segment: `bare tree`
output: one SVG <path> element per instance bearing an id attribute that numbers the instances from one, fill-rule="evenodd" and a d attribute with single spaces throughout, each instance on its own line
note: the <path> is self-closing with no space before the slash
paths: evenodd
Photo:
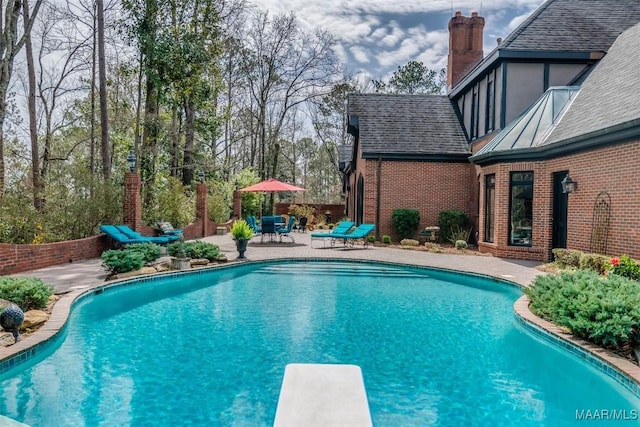
<path id="1" fill-rule="evenodd" d="M 101 127 L 101 145 L 102 165 L 103 177 L 105 181 L 109 181 L 111 174 L 111 161 L 109 135 L 109 123 L 108 119 L 106 73 L 105 44 L 104 0 L 96 0 L 97 29 L 98 47 L 98 62 L 99 88 Z"/>
<path id="2" fill-rule="evenodd" d="M 250 94 L 255 108 L 256 132 L 259 148 L 259 173 L 264 179 L 269 172 L 267 156 L 268 151 L 275 153 L 275 144 L 280 139 L 286 119 L 296 106 L 306 103 L 329 92 L 333 81 L 340 73 L 337 60 L 332 49 L 334 39 L 329 33 L 321 31 L 307 33 L 299 28 L 294 14 L 280 15 L 269 21 L 267 13 L 256 14 L 247 40 L 250 56 L 245 59 L 245 70 L 249 83 Z"/>
<path id="3" fill-rule="evenodd" d="M 7 114 L 7 101 L 8 89 L 12 75 L 15 58 L 26 42 L 26 37 L 31 31 L 36 16 L 43 0 L 36 0 L 32 10 L 29 16 L 23 18 L 23 26 L 21 35 L 18 31 L 20 15 L 23 10 L 23 2 L 20 0 L 13 1 L 7 1 L 0 22 L 0 200 L 4 192 L 5 183 L 4 140 L 3 127 L 5 118 Z"/>

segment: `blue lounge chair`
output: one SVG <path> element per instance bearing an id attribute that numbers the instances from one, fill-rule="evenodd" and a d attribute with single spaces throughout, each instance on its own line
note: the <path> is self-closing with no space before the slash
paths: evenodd
<path id="1" fill-rule="evenodd" d="M 367 235 L 375 229 L 375 224 L 361 224 L 355 229 L 350 233 L 342 234 L 338 234 L 332 233 L 335 239 L 343 239 L 345 248 L 348 244 L 352 248 L 356 240 L 363 239 L 363 245 L 365 248 L 368 246 Z"/>
<path id="2" fill-rule="evenodd" d="M 101 231 L 113 240 L 114 246 L 118 247 L 123 246 L 128 244 L 141 243 L 146 243 L 149 241 L 144 238 L 132 238 L 127 236 L 120 231 L 113 225 L 101 225 L 100 228 Z"/>
<path id="3" fill-rule="evenodd" d="M 154 237 L 150 236 L 145 236 L 133 230 L 129 227 L 125 225 L 115 225 L 115 228 L 120 232 L 131 239 L 135 239 L 142 240 L 146 242 L 155 243 L 161 245 L 165 245 L 171 242 L 173 242 L 179 239 L 179 235 L 170 235 Z"/>
<path id="4" fill-rule="evenodd" d="M 281 227 L 276 229 L 276 233 L 279 237 L 281 242 L 283 236 L 290 238 L 295 244 L 295 242 L 294 238 L 289 234 L 292 232 L 295 220 L 295 216 L 291 215 L 293 216 L 290 216 L 287 224 L 286 227 Z"/>
<path id="5" fill-rule="evenodd" d="M 170 222 L 162 221 L 158 221 L 156 224 L 159 229 L 162 233 L 164 235 L 178 235 L 183 234 L 184 230 L 182 229 L 175 229 Z"/>
<path id="6" fill-rule="evenodd" d="M 349 221 L 342 221 L 330 232 L 318 232 L 310 233 L 311 239 L 311 244 L 313 247 L 313 241 L 317 239 L 318 240 L 323 240 L 323 246 L 328 239 L 333 246 L 335 243 L 335 234 L 346 234 L 356 223 Z"/>

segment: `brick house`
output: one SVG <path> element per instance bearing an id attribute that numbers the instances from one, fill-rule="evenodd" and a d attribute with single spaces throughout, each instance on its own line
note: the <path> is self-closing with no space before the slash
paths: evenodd
<path id="1" fill-rule="evenodd" d="M 351 95 L 349 99 L 349 132 L 354 136 L 351 150 L 342 150 L 347 214 L 360 222 L 376 222 L 380 234 L 393 234 L 390 213 L 393 208 L 419 208 L 422 227 L 435 224 L 438 212 L 449 209 L 465 210 L 476 226 L 479 249 L 500 256 L 542 261 L 550 259 L 552 247 L 564 247 L 609 254 L 627 253 L 640 258 L 640 251 L 635 246 L 640 223 L 634 224 L 631 211 L 640 200 L 630 175 L 637 151 L 635 131 L 640 112 L 632 87 L 640 82 L 639 71 L 631 66 L 638 58 L 632 47 L 640 42 L 636 25 L 640 20 L 640 1 L 591 0 L 585 3 L 573 0 L 548 0 L 484 58 L 481 50 L 484 19 L 474 14 L 468 18 L 458 13 L 450 20 L 449 91 L 446 98 L 403 95 Z M 455 125 L 461 130 L 468 153 L 467 159 L 438 157 L 437 150 L 455 142 L 458 155 L 463 151 L 457 140 L 460 132 Z M 434 110 L 456 117 L 457 123 L 449 124 L 452 134 L 436 130 Z M 416 139 L 433 148 L 428 162 L 414 157 Z M 572 194 L 562 192 L 562 181 L 568 176 L 579 184 Z M 429 129 L 413 136 L 416 126 L 396 119 L 412 117 Z"/>

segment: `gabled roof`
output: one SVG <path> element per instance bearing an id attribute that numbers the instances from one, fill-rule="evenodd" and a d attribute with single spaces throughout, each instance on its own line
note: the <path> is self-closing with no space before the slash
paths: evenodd
<path id="1" fill-rule="evenodd" d="M 495 62 L 508 58 L 571 59 L 589 60 L 598 58 L 593 56 L 596 52 L 606 53 L 618 35 L 640 21 L 640 0 L 548 0 L 534 12 L 481 61 L 452 89 L 449 95 L 456 96 L 469 83 L 484 72 L 492 69 Z"/>
<path id="2" fill-rule="evenodd" d="M 498 49 L 502 50 L 557 51 L 563 52 L 598 51 L 606 52 L 619 35 L 628 28 L 640 22 L 640 2 L 636 0 L 549 0 L 535 11 L 502 42 Z"/>
<path id="3" fill-rule="evenodd" d="M 470 159 L 478 164 L 503 160 L 525 160 L 549 158 L 599 146 L 640 139 L 640 97 L 637 89 L 640 85 L 640 49 L 640 24 L 636 24 L 619 36 L 606 55 L 587 78 L 577 93 L 575 87 L 551 88 L 522 115 L 508 126 Z M 552 104 L 561 105 L 564 99 L 564 106 L 559 112 L 549 116 L 555 118 L 551 124 L 541 125 L 543 116 L 548 115 L 547 110 Z"/>
<path id="4" fill-rule="evenodd" d="M 607 55 L 601 60 L 595 69 L 586 80 L 578 96 L 564 118 L 547 140 L 546 144 L 555 144 L 593 136 L 599 133 L 607 133 L 611 136 L 615 130 L 630 130 L 640 124 L 640 24 L 637 24 L 619 36 Z"/>
<path id="5" fill-rule="evenodd" d="M 581 88 L 574 86 L 550 87 L 541 97 L 516 119 L 501 131 L 470 159 L 476 161 L 500 154 L 508 155 L 517 150 L 527 150 L 534 149 L 541 145 L 545 144 L 546 139 L 567 110 Z"/>
<path id="6" fill-rule="evenodd" d="M 350 133 L 359 135 L 359 142 L 363 157 L 368 158 L 380 156 L 387 158 L 424 158 L 467 157 L 470 153 L 466 138 L 452 104 L 447 96 L 437 95 L 350 94 L 348 102 L 348 109 Z"/>

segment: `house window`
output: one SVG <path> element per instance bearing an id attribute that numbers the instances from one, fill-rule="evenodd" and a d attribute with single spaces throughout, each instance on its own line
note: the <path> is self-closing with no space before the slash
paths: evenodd
<path id="1" fill-rule="evenodd" d="M 510 182 L 510 222 L 509 245 L 531 246 L 532 233 L 533 203 L 533 172 L 512 172 Z"/>
<path id="2" fill-rule="evenodd" d="M 479 135 L 479 98 L 477 88 L 476 86 L 473 91 L 471 110 L 470 136 L 472 140 L 477 138 Z"/>
<path id="3" fill-rule="evenodd" d="M 484 228 L 484 240 L 487 242 L 494 242 L 494 227 L 495 205 L 495 174 L 485 176 L 485 205 Z"/>
<path id="4" fill-rule="evenodd" d="M 492 132 L 495 128 L 495 91 L 494 80 L 489 80 L 487 86 L 487 94 L 486 129 L 486 133 Z"/>

